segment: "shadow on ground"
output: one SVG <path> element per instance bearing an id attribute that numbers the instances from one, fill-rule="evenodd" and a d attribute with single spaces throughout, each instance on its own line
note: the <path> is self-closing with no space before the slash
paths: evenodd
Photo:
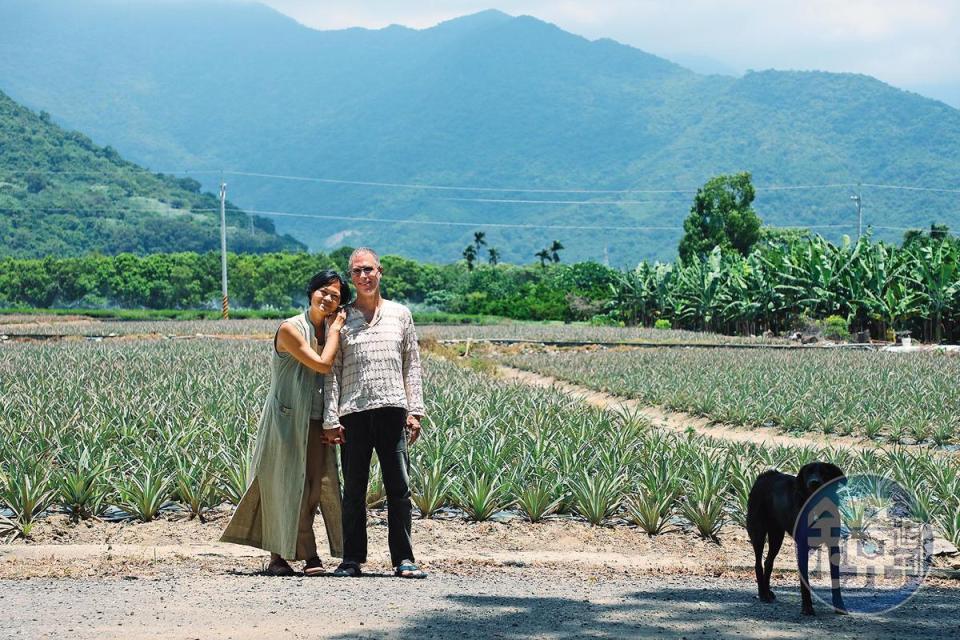
<path id="1" fill-rule="evenodd" d="M 429 602 L 411 603 L 409 620 L 388 632 L 371 632 L 361 636 L 372 638 L 524 638 L 528 637 L 573 638 L 591 637 L 608 638 L 679 637 L 692 638 L 808 638 L 812 636 L 828 638 L 935 638 L 960 637 L 960 593 L 956 590 L 932 589 L 922 591 L 900 608 L 879 616 L 851 615 L 841 617 L 819 602 L 816 617 L 801 616 L 798 589 L 780 589 L 776 603 L 761 603 L 747 590 L 712 587 L 708 589 L 665 588 L 654 593 L 624 593 L 607 598 L 596 597 L 592 600 L 561 597 L 501 597 L 490 595 L 453 595 Z M 337 638 L 359 637 L 352 633 Z"/>

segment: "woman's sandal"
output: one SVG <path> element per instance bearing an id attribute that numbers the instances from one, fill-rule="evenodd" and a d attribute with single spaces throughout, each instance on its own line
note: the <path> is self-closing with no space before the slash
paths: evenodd
<path id="1" fill-rule="evenodd" d="M 303 570 L 304 576 L 311 577 L 324 575 L 326 572 L 320 557 L 314 557 L 305 561 Z"/>
<path id="2" fill-rule="evenodd" d="M 398 565 L 395 570 L 395 576 L 410 579 L 422 579 L 427 577 L 427 574 L 411 561 L 405 560 Z"/>
<path id="3" fill-rule="evenodd" d="M 354 562 L 345 561 L 340 564 L 333 572 L 331 575 L 337 577 L 360 577 L 362 573 L 360 566 Z"/>
<path id="4" fill-rule="evenodd" d="M 287 577 L 294 576 L 295 572 L 291 566 L 283 559 L 278 559 L 280 560 L 270 562 L 266 569 L 266 573 L 269 575 L 279 577 Z"/>

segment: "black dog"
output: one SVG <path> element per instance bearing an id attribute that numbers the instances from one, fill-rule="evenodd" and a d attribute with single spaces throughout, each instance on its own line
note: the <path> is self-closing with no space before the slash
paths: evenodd
<path id="1" fill-rule="evenodd" d="M 786 532 L 793 536 L 797 545 L 799 571 L 801 579 L 802 614 L 814 615 L 808 580 L 808 552 L 811 546 L 818 547 L 824 539 L 811 537 L 811 531 L 817 528 L 798 521 L 805 503 L 818 489 L 836 479 L 845 477 L 843 471 L 835 465 L 822 462 L 814 462 L 803 466 L 796 477 L 770 469 L 760 474 L 751 489 L 748 500 L 746 525 L 755 554 L 756 563 L 755 567 L 759 599 L 767 603 L 776 599 L 769 586 L 774 561 L 780 549 Z M 839 575 L 839 538 L 828 531 L 831 558 L 830 567 L 833 607 L 839 613 L 846 613 L 840 592 Z M 835 500 L 826 502 L 830 517 L 839 528 L 839 516 Z M 770 543 L 765 563 L 761 564 L 765 538 Z"/>

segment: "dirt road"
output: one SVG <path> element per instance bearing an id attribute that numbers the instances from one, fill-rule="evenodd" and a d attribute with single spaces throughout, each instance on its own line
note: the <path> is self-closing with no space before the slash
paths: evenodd
<path id="1" fill-rule="evenodd" d="M 927 585 L 906 605 L 882 617 L 838 616 L 821 607 L 816 618 L 800 617 L 797 585 L 780 585 L 778 602 L 766 606 L 754 598 L 754 585 L 748 580 L 674 575 L 625 578 L 580 578 L 571 573 L 529 568 L 497 568 L 484 572 L 436 573 L 425 581 L 405 581 L 383 575 L 352 579 L 318 578 L 268 578 L 252 572 L 227 572 L 217 575 L 204 572 L 172 573 L 144 578 L 42 579 L 0 581 L 0 636 L 13 639 L 64 638 L 252 639 L 325 637 L 342 638 L 555 638 L 726 637 L 749 638 L 943 638 L 960 636 L 960 591 Z"/>

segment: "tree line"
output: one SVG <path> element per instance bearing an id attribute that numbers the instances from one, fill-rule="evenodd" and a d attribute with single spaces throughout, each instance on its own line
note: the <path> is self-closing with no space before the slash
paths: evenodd
<path id="1" fill-rule="evenodd" d="M 675 263 L 642 262 L 634 269 L 622 271 L 594 262 L 560 264 L 560 242 L 533 254 L 540 262 L 520 266 L 500 262 L 492 246 L 486 264 L 477 260 L 486 238 L 479 231 L 460 262 L 442 265 L 423 263 L 397 256 L 383 256 L 385 294 L 425 310 L 501 316 L 521 320 L 588 321 L 599 324 L 661 326 L 742 334 L 783 333 L 829 318 L 850 332 L 868 332 L 877 339 L 905 330 L 928 341 L 960 340 L 960 241 L 941 225 L 906 233 L 901 247 L 872 239 L 869 232 L 855 242 L 847 240 L 837 245 L 802 230 L 766 229 L 752 208 L 753 192 L 748 173 L 713 178 L 696 192 Z M 0 307 L 28 307 L 184 309 L 219 307 L 219 253 L 179 253 L 28 259 L 0 258 Z M 350 246 L 329 253 L 228 254 L 231 306 L 252 309 L 292 309 L 304 304 L 303 284 L 314 272 L 331 267 L 345 273 Z"/>
<path id="2" fill-rule="evenodd" d="M 866 237 L 836 246 L 818 236 L 760 239 L 745 256 L 735 249 L 717 247 L 704 257 L 680 258 L 672 263 L 641 263 L 633 270 L 621 271 L 593 262 L 545 265 L 478 264 L 469 269 L 464 261 L 440 266 L 393 256 L 383 256 L 385 294 L 418 307 L 456 313 L 486 314 L 524 320 L 591 321 L 598 324 L 653 325 L 660 319 L 677 328 L 747 334 L 790 331 L 802 323 L 833 316 L 844 317 L 851 331 L 870 331 L 874 337 L 884 337 L 888 329 L 913 332 L 913 336 L 935 341 L 960 339 L 960 240 L 935 228 L 929 233 L 911 234 L 901 248 Z M 181 309 L 215 307 L 219 304 L 219 254 L 211 252 L 30 259 L 0 258 L 0 305 L 7 307 L 36 307 Z M 231 305 L 240 308 L 295 308 L 304 304 L 303 286 L 311 274 L 325 268 L 344 270 L 349 247 L 331 253 L 228 254 Z"/>

